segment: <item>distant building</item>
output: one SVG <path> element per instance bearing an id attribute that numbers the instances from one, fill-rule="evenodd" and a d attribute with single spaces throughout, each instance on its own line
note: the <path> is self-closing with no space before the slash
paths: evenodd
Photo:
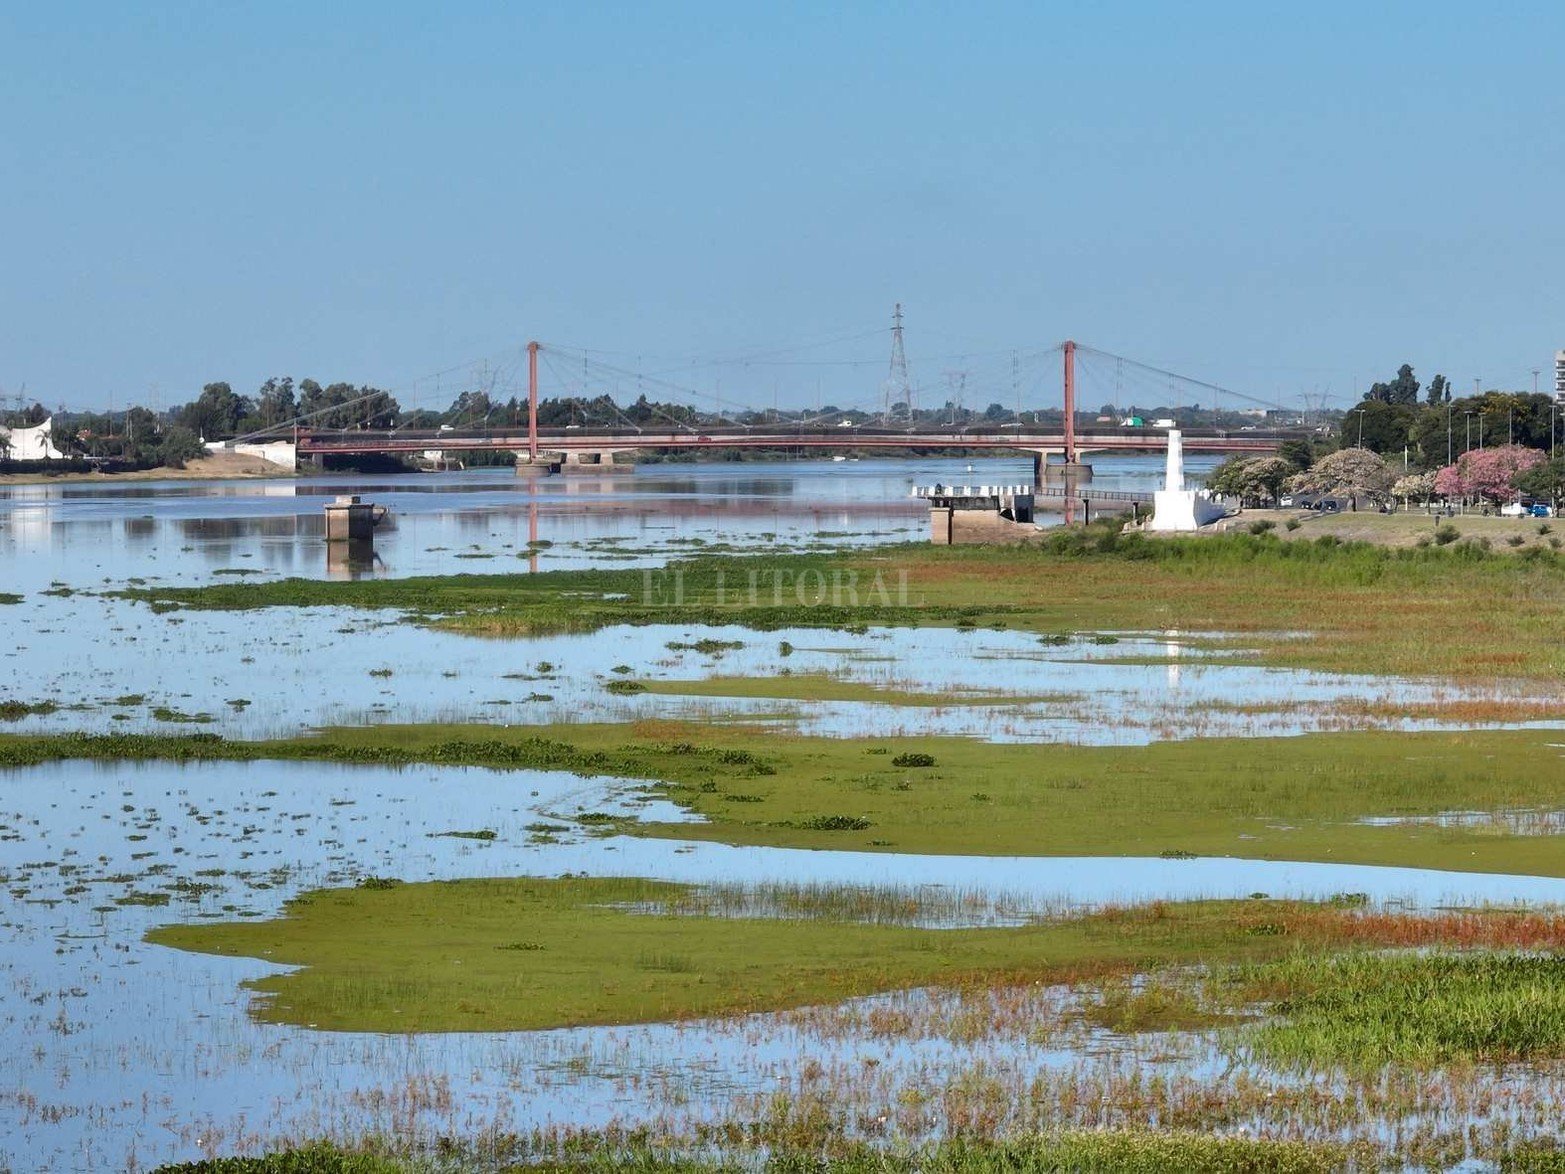
<path id="1" fill-rule="evenodd" d="M 1557 401 L 1565 402 L 1565 350 L 1558 350 L 1555 355 L 1555 396 Z"/>

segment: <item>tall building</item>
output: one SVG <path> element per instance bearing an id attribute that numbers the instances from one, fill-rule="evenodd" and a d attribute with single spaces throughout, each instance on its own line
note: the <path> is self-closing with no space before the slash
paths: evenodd
<path id="1" fill-rule="evenodd" d="M 1555 381 L 1554 385 L 1556 401 L 1565 402 L 1565 350 L 1558 350 L 1555 355 Z"/>

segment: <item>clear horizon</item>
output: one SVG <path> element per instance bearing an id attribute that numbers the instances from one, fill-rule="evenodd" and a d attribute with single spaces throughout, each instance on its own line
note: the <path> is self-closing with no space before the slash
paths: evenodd
<path id="1" fill-rule="evenodd" d="M 1345 406 L 1404 362 L 1471 389 L 1551 390 L 1553 353 L 1565 345 L 1564 86 L 1557 61 L 1565 10 L 1535 2 L 1482 13 L 1453 4 L 1325 5 L 1274 13 L 1227 2 L 1179 10 L 1125 3 L 1050 12 L 1031 6 L 738 10 L 720 6 L 429 11 L 394 2 L 318 8 L 13 6 L 0 14 L 0 95 L 10 116 L 0 147 L 0 395 L 81 409 L 179 403 L 219 379 L 247 395 L 271 375 L 376 384 L 412 407 L 439 407 L 487 378 L 502 396 L 521 388 L 520 347 L 531 337 L 553 345 L 544 394 L 569 394 L 585 349 L 597 391 L 675 399 L 675 389 L 753 407 L 876 403 L 886 376 L 892 303 L 904 303 L 911 376 L 922 406 L 961 390 L 967 405 L 1058 406 L 1058 373 L 1047 350 L 1065 336 L 1272 402 Z M 1156 389 L 1103 362 L 1084 371 L 1082 406 L 1148 400 Z"/>

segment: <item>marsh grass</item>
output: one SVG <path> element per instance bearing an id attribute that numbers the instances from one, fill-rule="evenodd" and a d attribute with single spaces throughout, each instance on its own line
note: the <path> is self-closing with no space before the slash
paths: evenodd
<path id="1" fill-rule="evenodd" d="M 48 716 L 61 709 L 58 703 L 49 699 L 32 703 L 11 700 L 0 701 L 0 721 L 17 721 L 30 716 Z"/>
<path id="2" fill-rule="evenodd" d="M 601 569 L 524 575 L 465 575 L 333 583 L 299 579 L 217 583 L 197 588 L 138 587 L 122 594 L 160 609 L 335 605 L 399 610 L 423 623 L 478 635 L 519 635 L 594 630 L 613 623 L 738 623 L 760 630 L 932 625 L 982 627 L 998 624 L 1045 633 L 1076 630 L 1234 632 L 1255 634 L 1257 655 L 1272 663 L 1343 672 L 1556 679 L 1565 671 L 1565 648 L 1535 636 L 1565 620 L 1565 557 L 1540 544 L 1516 553 L 1491 552 L 1466 542 L 1411 548 L 1238 533 L 1157 539 L 1104 525 L 1053 533 L 1032 547 L 1012 548 L 901 545 L 809 555 L 707 556 L 673 562 L 663 574 L 664 596 L 648 590 L 647 571 Z M 855 578 L 866 585 L 877 573 L 897 586 L 886 594 L 802 596 L 795 585 Z M 1266 633 L 1312 632 L 1312 640 L 1277 639 Z M 733 589 L 755 576 L 757 594 Z M 676 602 L 669 587 L 677 574 L 682 586 Z"/>
<path id="3" fill-rule="evenodd" d="M 1335 957 L 1299 956 L 1239 971 L 1232 980 L 1240 999 L 1271 1001 L 1275 1019 L 1250 1032 L 1244 1043 L 1257 1055 L 1279 1065 L 1302 1068 L 1344 1068 L 1369 1072 L 1389 1063 L 1429 1067 L 1461 1060 L 1497 1063 L 1565 1058 L 1565 959 L 1553 954 L 1489 953 L 1425 953 L 1350 953 Z"/>
<path id="4" fill-rule="evenodd" d="M 471 1174 L 481 1171 L 537 1171 L 541 1174 L 597 1174 L 623 1170 L 635 1174 L 714 1174 L 747 1170 L 767 1174 L 990 1174 L 995 1171 L 1035 1174 L 1323 1174 L 1373 1162 L 1376 1152 L 1369 1146 L 1218 1135 L 1186 1129 L 1123 1128 L 1066 1130 L 1001 1140 L 963 1137 L 894 1152 L 862 1142 L 838 1146 L 829 1155 L 804 1144 L 734 1144 L 723 1138 L 696 1136 L 679 1138 L 613 1130 L 573 1135 L 564 1141 L 490 1138 L 467 1149 L 447 1139 L 436 1157 L 415 1151 L 393 1154 L 380 1147 L 370 1151 L 345 1149 L 329 1143 L 312 1143 L 255 1157 L 217 1158 L 157 1168 L 152 1174 Z"/>
<path id="5" fill-rule="evenodd" d="M 871 681 L 856 681 L 826 673 L 785 673 L 774 676 L 723 676 L 694 679 L 665 679 L 645 681 L 643 686 L 652 693 L 678 696 L 760 698 L 786 700 L 862 702 L 912 708 L 941 708 L 955 706 L 1010 706 L 1079 700 L 1077 694 L 1016 694 L 976 690 L 924 691 Z"/>
<path id="6" fill-rule="evenodd" d="M 626 724 L 561 723 L 548 726 L 387 726 L 333 729 L 312 737 L 260 742 L 231 741 L 209 733 L 154 735 L 0 735 L 0 767 L 23 767 L 60 759 L 208 761 L 303 760 L 390 767 L 422 763 L 565 771 L 586 777 L 645 780 L 649 794 L 669 799 L 701 821 L 620 823 L 621 832 L 739 844 L 997 855 L 1156 855 L 1169 850 L 1200 855 L 1385 864 L 1565 876 L 1565 846 L 1557 836 L 1514 834 L 1489 826 L 1437 826 L 1418 819 L 1449 812 L 1552 810 L 1565 790 L 1565 761 L 1548 731 L 1317 734 L 1287 739 L 1209 739 L 1129 747 L 1009 746 L 956 738 L 841 739 L 766 733 L 764 745 L 751 725 L 645 721 Z M 902 754 L 927 755 L 936 764 L 913 771 L 893 764 Z M 868 822 L 866 827 L 814 821 L 838 816 Z M 981 779 L 986 802 L 973 802 L 974 781 Z M 1399 822 L 1365 823 L 1368 817 L 1399 817 Z"/>
<path id="7" fill-rule="evenodd" d="M 793 883 L 776 882 L 763 884 L 709 884 L 682 890 L 675 899 L 654 905 L 648 911 L 682 916 L 822 920 L 844 923 L 939 928 L 1015 924 L 1048 916 L 1062 917 L 1071 911 L 1063 905 L 1045 908 L 1017 894 L 999 894 L 987 890 L 928 885 L 843 885 L 801 882 Z"/>

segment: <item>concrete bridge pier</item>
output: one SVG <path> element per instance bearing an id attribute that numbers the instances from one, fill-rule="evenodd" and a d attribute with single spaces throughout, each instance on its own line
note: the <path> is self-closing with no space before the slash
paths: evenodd
<path id="1" fill-rule="evenodd" d="M 1082 484 L 1091 482 L 1093 475 L 1092 465 L 1083 460 L 1067 461 L 1063 454 L 1049 454 L 1042 470 L 1044 478 L 1037 484 Z"/>
<path id="2" fill-rule="evenodd" d="M 618 450 L 571 450 L 564 453 L 561 471 L 566 473 L 587 471 L 600 473 L 617 469 L 630 470 L 634 467 L 632 463 L 618 464 L 615 459 Z"/>
<path id="3" fill-rule="evenodd" d="M 1033 486 L 1040 488 L 1048 484 L 1082 484 L 1090 482 L 1093 476 L 1092 465 L 1079 459 L 1073 462 L 1066 461 L 1064 452 L 1040 450 L 1033 453 Z"/>
<path id="4" fill-rule="evenodd" d="M 515 458 L 515 468 L 517 475 L 553 474 L 561 471 L 561 461 L 559 457 L 542 455 L 532 459 L 526 452 L 518 452 Z"/>

